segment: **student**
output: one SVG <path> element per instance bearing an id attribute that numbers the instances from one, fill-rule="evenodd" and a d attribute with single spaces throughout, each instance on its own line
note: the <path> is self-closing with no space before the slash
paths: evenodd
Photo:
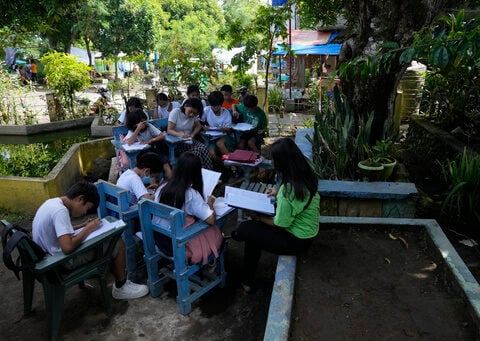
<path id="1" fill-rule="evenodd" d="M 218 251 L 221 246 L 223 241 L 223 237 L 219 229 L 215 224 L 216 218 L 213 206 L 214 201 L 214 197 L 203 198 L 203 189 L 202 166 L 200 158 L 190 152 L 186 152 L 179 157 L 171 179 L 156 192 L 155 201 L 183 210 L 187 214 L 185 227 L 192 224 L 198 219 L 204 221 L 211 226 L 192 241 L 188 242 L 186 246 L 187 258 L 190 263 L 195 264 L 201 262 L 205 265 L 210 254 L 213 253 L 218 257 Z M 154 232 L 154 237 L 156 245 L 167 255 L 173 255 L 171 239 L 159 233 Z M 155 223 L 162 224 L 170 224 L 166 220 L 156 217 L 152 219 L 160 219 Z"/>
<path id="2" fill-rule="evenodd" d="M 178 143 L 175 150 L 178 155 L 182 154 L 184 152 L 189 151 L 201 158 L 203 167 L 207 169 L 212 169 L 213 165 L 206 145 L 195 139 L 196 135 L 198 135 L 202 128 L 199 118 L 203 113 L 203 107 L 201 101 L 196 98 L 188 98 L 181 107 L 173 110 L 169 115 L 167 131 L 168 134 L 182 138 L 192 138 L 187 141 Z"/>
<path id="3" fill-rule="evenodd" d="M 265 112 L 257 106 L 258 104 L 258 100 L 256 96 L 252 95 L 247 95 L 241 104 L 236 104 L 232 106 L 233 114 L 234 119 L 240 119 L 240 122 L 248 123 L 252 125 L 253 129 L 251 131 L 243 132 L 240 138 L 238 145 L 238 149 L 247 149 L 258 152 L 258 145 L 262 145 L 267 127 L 267 120 Z"/>
<path id="4" fill-rule="evenodd" d="M 126 105 L 127 109 L 122 111 L 119 116 L 115 124 L 118 125 L 122 125 L 126 123 L 126 116 L 128 112 L 132 112 L 138 109 L 142 109 L 145 113 L 147 117 L 148 118 L 149 118 L 149 114 L 147 110 L 143 108 L 143 104 L 141 99 L 137 97 L 130 97 L 127 102 Z"/>
<path id="5" fill-rule="evenodd" d="M 151 146 L 151 150 L 161 156 L 161 163 L 163 166 L 164 174 L 166 178 L 170 177 L 172 171 L 169 162 L 169 156 L 168 147 L 165 141 L 165 134 L 147 121 L 147 117 L 141 108 L 127 114 L 127 118 L 126 125 L 129 130 L 124 140 L 129 145 L 138 142 L 145 144 L 149 144 Z"/>
<path id="6" fill-rule="evenodd" d="M 309 163 L 295 143 L 291 139 L 283 138 L 273 143 L 270 148 L 273 166 L 281 182 L 278 191 L 275 187 L 267 193 L 276 197 L 276 211 L 274 217 L 251 212 L 252 220 L 248 220 L 241 223 L 236 231 L 232 231 L 232 238 L 237 241 L 244 241 L 244 266 L 242 278 L 242 284 L 245 291 L 250 292 L 253 284 L 256 271 L 262 250 L 279 255 L 296 255 L 308 248 L 319 229 L 319 207 L 320 197 L 318 193 L 318 179 Z"/>
<path id="7" fill-rule="evenodd" d="M 226 134 L 219 137 L 211 137 L 208 146 L 210 155 L 212 159 L 216 158 L 216 149 L 223 155 L 234 149 L 234 140 L 229 134 L 231 135 L 232 117 L 229 111 L 221 106 L 224 101 L 223 93 L 219 91 L 213 91 L 208 96 L 208 101 L 210 105 L 205 108 L 202 120 L 204 121 L 204 131 L 216 131 Z"/>
<path id="8" fill-rule="evenodd" d="M 129 191 L 129 200 L 130 204 L 134 205 L 142 198 L 153 200 L 154 196 L 149 191 L 149 189 L 153 191 L 158 187 L 155 179 L 162 169 L 162 160 L 161 156 L 153 152 L 147 150 L 143 150 L 136 156 L 136 165 L 133 169 L 129 169 L 122 173 L 117 182 L 117 186 L 121 187 Z M 151 176 L 152 182 L 147 190 L 142 179 L 147 176 Z"/>
<path id="9" fill-rule="evenodd" d="M 199 86 L 194 84 L 195 85 L 189 85 L 187 88 L 187 99 L 186 99 L 182 102 L 182 106 L 188 98 L 196 98 L 200 100 L 201 100 L 202 106 L 206 108 L 207 104 L 205 100 L 201 99 L 200 91 Z"/>
<path id="10" fill-rule="evenodd" d="M 169 114 L 173 109 L 178 108 L 180 107 L 180 103 L 179 103 L 175 101 L 170 102 L 167 95 L 164 93 L 158 93 L 156 96 L 156 106 L 154 110 L 154 113 L 153 118 L 156 119 L 168 119 Z"/>
<path id="11" fill-rule="evenodd" d="M 233 89 L 231 85 L 226 84 L 222 86 L 220 90 L 222 93 L 224 97 L 224 102 L 222 103 L 222 107 L 232 112 L 232 106 L 235 104 L 239 104 L 240 102 L 236 98 L 232 97 L 233 91 Z"/>
<path id="12" fill-rule="evenodd" d="M 33 240 L 43 248 L 49 255 L 62 251 L 67 255 L 77 249 L 88 235 L 100 226 L 100 219 L 96 218 L 78 226 L 73 227 L 70 219 L 84 216 L 89 210 L 96 209 L 99 203 L 99 196 L 95 185 L 88 182 L 78 182 L 71 187 L 63 196 L 46 200 L 38 209 L 33 220 L 32 227 Z M 134 283 L 128 280 L 125 271 L 125 246 L 123 240 L 119 239 L 117 245 L 113 263 L 113 273 L 115 278 L 115 282 L 112 288 L 112 296 L 116 299 L 132 299 L 142 297 L 148 294 L 149 290 L 147 286 Z M 73 269 L 94 259 L 94 254 L 80 260 L 69 264 L 66 268 Z M 84 229 L 74 236 L 74 230 L 84 225 Z"/>

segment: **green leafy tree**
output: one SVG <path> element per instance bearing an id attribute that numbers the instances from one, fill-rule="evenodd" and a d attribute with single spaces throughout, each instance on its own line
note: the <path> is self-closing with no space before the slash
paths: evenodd
<path id="1" fill-rule="evenodd" d="M 285 39 L 287 36 L 287 28 L 285 24 L 291 15 L 290 6 L 286 5 L 282 6 L 260 6 L 253 21 L 244 27 L 239 19 L 235 20 L 221 33 L 221 37 L 227 42 L 229 48 L 237 46 L 244 46 L 245 48 L 242 52 L 234 56 L 231 63 L 235 65 L 241 70 L 246 70 L 251 66 L 252 60 L 258 56 L 263 57 L 266 61 L 266 75 L 265 80 L 268 89 L 268 76 L 271 58 L 274 51 L 274 43 L 275 39 L 281 37 Z"/>
<path id="2" fill-rule="evenodd" d="M 155 50 L 155 43 L 161 33 L 161 20 L 162 16 L 158 7 L 151 5 L 146 0 L 117 1 L 111 0 L 108 3 L 109 12 L 99 19 L 106 23 L 105 27 L 100 29 L 92 38 L 97 48 L 101 51 L 103 56 L 112 59 L 117 63 L 119 53 L 124 53 L 129 56 L 145 55 Z"/>
<path id="3" fill-rule="evenodd" d="M 393 122 L 394 104 L 397 86 L 408 65 L 400 62 L 400 57 L 405 49 L 410 46 L 414 38 L 414 33 L 424 27 L 431 26 L 437 16 L 457 6 L 466 6 L 473 3 L 478 5 L 478 1 L 465 1 L 441 0 L 433 2 L 408 0 L 404 1 L 387 0 L 383 1 L 365 0 L 354 1 L 332 0 L 321 3 L 334 10 L 318 11 L 319 2 L 315 0 L 294 0 L 299 6 L 302 13 L 309 13 L 317 18 L 319 23 L 329 23 L 340 15 L 346 20 L 346 31 L 340 56 L 340 62 L 345 64 L 340 67 L 343 91 L 347 96 L 355 113 L 364 114 L 374 111 L 375 115 L 372 131 L 372 141 L 381 138 L 385 120 Z M 370 71 L 379 69 L 380 73 L 371 73 Z"/>
<path id="4" fill-rule="evenodd" d="M 209 80 L 216 76 L 215 62 L 211 53 L 212 49 L 218 45 L 217 33 L 224 24 L 225 20 L 218 2 L 213 0 L 193 2 L 187 1 L 167 0 L 162 2 L 162 9 L 170 17 L 158 45 L 159 57 L 159 66 L 164 72 L 174 76 L 177 81 L 189 84 L 197 83 L 205 88 Z"/>
<path id="5" fill-rule="evenodd" d="M 54 88 L 59 96 L 64 102 L 75 118 L 74 98 L 76 91 L 79 91 L 91 84 L 91 80 L 89 73 L 92 69 L 87 65 L 78 61 L 77 57 L 72 55 L 60 52 L 49 52 L 40 59 L 44 66 L 44 70 L 48 81 L 48 86 Z"/>

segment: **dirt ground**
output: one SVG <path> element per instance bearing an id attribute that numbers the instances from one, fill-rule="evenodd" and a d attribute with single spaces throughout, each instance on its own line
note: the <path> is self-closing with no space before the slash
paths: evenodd
<path id="1" fill-rule="evenodd" d="M 292 317 L 291 340 L 363 340 L 386 339 L 390 340 L 411 339 L 446 340 L 476 340 L 475 326 L 466 312 L 466 308 L 458 293 L 451 289 L 444 273 L 442 263 L 436 259 L 425 240 L 425 233 L 411 230 L 385 230 L 352 228 L 348 229 L 337 229 L 333 228 L 321 231 L 310 250 L 298 259 L 295 289 L 295 301 Z M 389 231 L 395 236 L 403 238 L 407 244 L 389 237 Z"/>

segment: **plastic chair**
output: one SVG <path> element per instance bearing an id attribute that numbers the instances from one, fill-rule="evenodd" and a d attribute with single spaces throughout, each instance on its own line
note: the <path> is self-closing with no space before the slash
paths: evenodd
<path id="1" fill-rule="evenodd" d="M 189 264 L 186 257 L 186 243 L 208 228 L 208 224 L 203 221 L 197 221 L 184 230 L 185 218 L 185 213 L 181 210 L 146 199 L 140 199 L 139 206 L 140 222 L 142 230 L 145 256 L 144 257 L 147 267 L 149 288 L 152 298 L 160 295 L 165 284 L 171 280 L 175 280 L 177 287 L 177 301 L 181 315 L 189 314 L 193 302 L 212 289 L 217 286 L 224 287 L 226 280 L 226 274 L 224 266 L 224 246 L 219 252 L 219 258 L 213 272 L 202 270 L 202 264 Z M 155 246 L 153 234 L 154 230 L 172 239 L 173 257 L 168 257 Z M 170 221 L 170 227 L 163 227 L 152 222 L 153 215 Z M 161 269 L 158 262 L 162 264 Z"/>
<path id="2" fill-rule="evenodd" d="M 26 315 L 31 312 L 35 279 L 42 283 L 46 306 L 48 331 L 49 339 L 54 340 L 58 335 L 62 319 L 64 300 L 66 289 L 78 284 L 82 285 L 84 280 L 93 277 L 99 277 L 104 305 L 109 313 L 111 312 L 109 294 L 107 289 L 106 278 L 117 241 L 125 227 L 113 229 L 84 243 L 73 252 L 67 255 L 62 252 L 39 259 L 32 247 L 26 240 L 21 240 L 17 245 L 21 265 L 30 269 L 23 271 L 22 280 L 24 299 L 24 314 Z M 72 270 L 68 270 L 63 266 L 71 260 L 85 255 L 87 253 L 92 253 L 96 255 L 92 261 Z M 5 229 L 11 226 L 6 220 L 1 220 Z M 10 237 L 6 236 L 6 240 L 2 240 L 4 248 Z M 106 242 L 108 247 L 103 248 Z M 12 227 L 12 233 L 16 228 Z M 109 219 L 115 220 L 111 216 Z"/>

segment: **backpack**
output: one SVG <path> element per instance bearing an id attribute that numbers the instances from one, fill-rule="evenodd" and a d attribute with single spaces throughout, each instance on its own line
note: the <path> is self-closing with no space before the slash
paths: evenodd
<path id="1" fill-rule="evenodd" d="M 33 271 L 35 267 L 35 263 L 43 259 L 46 253 L 40 246 L 33 241 L 28 231 L 16 225 L 8 224 L 2 231 L 3 260 L 6 267 L 14 272 L 17 279 L 20 279 L 19 274 L 20 271 Z M 12 253 L 16 247 L 18 248 L 20 254 L 15 263 L 12 258 Z M 18 245 L 21 241 L 25 241 L 33 254 L 28 254 L 29 250 L 26 250 L 22 244 Z"/>

